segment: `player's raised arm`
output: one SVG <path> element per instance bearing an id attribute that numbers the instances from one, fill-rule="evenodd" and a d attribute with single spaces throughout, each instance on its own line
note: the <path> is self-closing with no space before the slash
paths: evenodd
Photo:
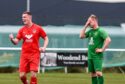
<path id="1" fill-rule="evenodd" d="M 14 45 L 18 44 L 19 40 L 16 38 L 14 38 L 13 34 L 10 34 L 9 37 L 11 41 Z"/>
<path id="2" fill-rule="evenodd" d="M 81 39 L 85 38 L 85 34 L 86 30 L 89 25 L 91 18 L 89 17 L 85 25 L 81 31 L 80 32 L 80 37 Z"/>

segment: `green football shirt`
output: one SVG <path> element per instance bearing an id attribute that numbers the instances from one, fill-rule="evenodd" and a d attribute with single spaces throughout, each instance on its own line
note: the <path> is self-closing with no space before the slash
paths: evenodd
<path id="1" fill-rule="evenodd" d="M 103 30 L 105 29 L 103 29 L 99 27 L 100 28 L 94 29 L 92 29 L 88 30 L 85 34 L 87 39 L 88 38 L 89 39 L 88 48 L 88 59 L 102 59 L 103 57 L 103 53 L 96 53 L 96 48 L 102 48 L 104 43 L 104 40 L 108 37 L 108 33 L 105 31 Z"/>

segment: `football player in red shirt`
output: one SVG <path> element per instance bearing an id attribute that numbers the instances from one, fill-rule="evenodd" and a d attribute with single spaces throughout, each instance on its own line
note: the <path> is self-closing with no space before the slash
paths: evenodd
<path id="1" fill-rule="evenodd" d="M 20 57 L 19 72 L 20 78 L 23 84 L 28 84 L 26 76 L 26 75 L 29 71 L 31 73 L 31 77 L 30 84 L 37 84 L 37 79 L 36 75 L 37 75 L 38 68 L 40 61 L 40 54 L 41 52 L 45 52 L 46 48 L 48 44 L 48 39 L 47 35 L 43 29 L 38 25 L 32 22 L 32 17 L 31 13 L 26 11 L 26 13 L 25 11 L 22 15 L 22 20 L 24 24 L 24 25 L 18 32 L 16 38 L 14 38 L 13 34 L 10 34 L 9 37 L 12 43 L 16 45 L 17 44 L 18 44 L 21 39 L 23 40 L 22 47 L 21 55 Z M 40 37 L 42 37 L 44 41 L 43 47 L 40 47 L 39 42 Z"/>

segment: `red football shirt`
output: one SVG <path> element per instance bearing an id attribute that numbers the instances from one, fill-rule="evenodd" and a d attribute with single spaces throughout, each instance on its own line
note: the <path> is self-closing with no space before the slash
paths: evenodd
<path id="1" fill-rule="evenodd" d="M 22 27 L 19 31 L 16 37 L 16 38 L 20 40 L 23 39 L 22 50 L 22 56 L 23 54 L 34 53 L 39 53 L 39 46 L 40 48 L 39 41 L 40 37 L 42 37 L 44 39 L 46 37 L 46 33 L 45 32 L 39 25 L 35 24 L 34 24 L 29 28 L 28 28 L 25 26 Z"/>

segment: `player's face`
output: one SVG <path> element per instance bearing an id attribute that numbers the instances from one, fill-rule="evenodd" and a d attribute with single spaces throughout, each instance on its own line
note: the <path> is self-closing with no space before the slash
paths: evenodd
<path id="1" fill-rule="evenodd" d="M 31 20 L 31 16 L 27 14 L 22 14 L 22 20 L 24 24 L 24 25 L 28 25 L 29 24 Z"/>
<path id="2" fill-rule="evenodd" d="M 91 18 L 89 26 L 93 28 L 94 28 L 95 25 L 97 21 L 95 20 L 97 19 Z"/>

